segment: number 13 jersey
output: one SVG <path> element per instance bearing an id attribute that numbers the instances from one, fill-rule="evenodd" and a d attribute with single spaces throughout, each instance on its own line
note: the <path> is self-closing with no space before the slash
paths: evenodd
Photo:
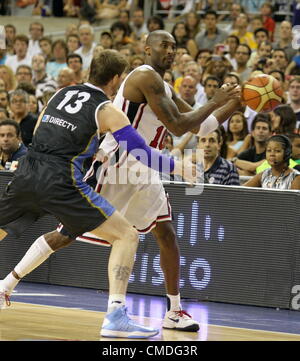
<path id="1" fill-rule="evenodd" d="M 93 156 L 97 151 L 99 143 L 99 139 L 97 113 L 102 106 L 110 101 L 101 89 L 89 83 L 66 87 L 57 92 L 49 101 L 39 125 L 33 138 L 32 147 L 34 151 L 57 156 L 72 161 L 87 158 Z"/>

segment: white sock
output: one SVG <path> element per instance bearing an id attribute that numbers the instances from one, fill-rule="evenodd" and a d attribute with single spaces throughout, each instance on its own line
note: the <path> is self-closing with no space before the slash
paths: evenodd
<path id="1" fill-rule="evenodd" d="M 171 295 L 167 294 L 167 311 L 177 311 L 181 310 L 180 296 L 180 292 L 178 295 Z"/>
<path id="2" fill-rule="evenodd" d="M 15 278 L 11 271 L 1 282 L 1 290 L 4 291 L 10 295 L 15 287 L 16 287 L 19 282 L 19 280 Z"/>
<path id="3" fill-rule="evenodd" d="M 126 299 L 125 295 L 121 294 L 111 294 L 113 295 L 109 295 L 108 304 L 107 314 L 112 312 L 116 309 L 121 307 L 125 305 L 125 301 Z"/>
<path id="4" fill-rule="evenodd" d="M 14 270 L 21 279 L 26 275 L 32 271 L 45 261 L 54 251 L 50 247 L 43 236 L 40 236 L 31 246 L 26 253 L 22 259 L 17 265 Z"/>

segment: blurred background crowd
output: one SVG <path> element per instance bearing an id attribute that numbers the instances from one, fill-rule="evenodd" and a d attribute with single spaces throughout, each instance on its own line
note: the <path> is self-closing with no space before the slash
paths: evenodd
<path id="1" fill-rule="evenodd" d="M 104 49 L 115 49 L 124 55 L 129 64 L 125 75 L 144 63 L 144 47 L 147 34 L 152 31 L 162 29 L 169 31 L 175 38 L 177 45 L 176 55 L 172 68 L 165 73 L 164 80 L 173 86 L 178 95 L 195 109 L 200 107 L 213 97 L 217 89 L 225 83 L 237 83 L 241 85 L 250 78 L 259 74 L 270 74 L 279 81 L 284 91 L 283 103 L 269 113 L 257 113 L 245 105 L 235 113 L 216 131 L 200 139 L 190 132 L 179 138 L 169 134 L 165 138 L 163 151 L 178 157 L 199 148 L 204 152 L 204 179 L 206 183 L 227 185 L 254 184 L 246 180 L 269 169 L 268 188 L 291 188 L 292 181 L 299 176 L 300 162 L 300 53 L 297 49 L 298 41 L 300 47 L 300 31 L 296 28 L 300 21 L 300 1 L 291 0 L 279 1 L 246 0 L 242 1 L 226 0 L 64 0 L 50 1 L 21 0 L 13 1 L 5 0 L 0 2 L 3 29 L 0 58 L 0 169 L 14 170 L 19 157 L 25 153 L 31 141 L 38 114 L 56 91 L 67 86 L 86 82 L 92 57 Z M 272 163 L 276 146 L 270 142 L 270 137 L 275 135 L 285 136 L 277 139 L 282 149 L 282 165 L 287 164 L 291 172 L 284 168 L 278 170 L 278 162 Z M 57 18 L 66 19 L 66 25 L 58 31 L 46 26 Z M 18 27 L 20 17 L 31 17 L 27 31 Z M 294 175 L 289 183 L 284 179 L 290 172 Z M 290 156 L 288 160 L 283 157 L 290 149 Z"/>

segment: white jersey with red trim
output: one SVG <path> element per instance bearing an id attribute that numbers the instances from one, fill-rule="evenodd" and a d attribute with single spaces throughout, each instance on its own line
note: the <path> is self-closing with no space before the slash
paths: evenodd
<path id="1" fill-rule="evenodd" d="M 143 71 L 145 68 L 156 72 L 150 65 L 143 65 L 138 67 L 129 73 L 121 85 L 115 98 L 113 104 L 124 112 L 129 119 L 132 125 L 144 139 L 149 146 L 159 149 L 163 149 L 163 142 L 167 132 L 167 130 L 163 123 L 160 121 L 147 103 L 138 103 L 132 102 L 125 98 L 124 99 L 123 93 L 126 82 L 133 72 L 138 71 Z M 111 133 L 108 133 L 101 144 L 100 148 L 104 150 L 105 153 L 110 154 L 116 151 L 118 145 Z M 164 82 L 166 93 L 168 97 L 172 98 L 172 93 L 168 84 Z"/>

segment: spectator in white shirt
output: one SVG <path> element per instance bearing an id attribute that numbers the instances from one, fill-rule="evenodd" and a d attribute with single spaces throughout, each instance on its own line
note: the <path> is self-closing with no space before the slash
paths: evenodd
<path id="1" fill-rule="evenodd" d="M 147 24 L 145 22 L 144 13 L 142 9 L 138 8 L 136 9 L 135 9 L 132 15 L 132 21 L 130 25 L 132 29 L 132 37 L 138 40 L 145 34 L 148 34 L 149 30 L 148 32 Z"/>
<path id="2" fill-rule="evenodd" d="M 29 40 L 27 36 L 25 35 L 17 35 L 14 41 L 14 45 L 15 55 L 9 56 L 6 60 L 5 65 L 9 66 L 13 71 L 15 74 L 19 65 L 31 65 L 31 56 L 28 52 L 28 48 Z"/>
<path id="3" fill-rule="evenodd" d="M 44 29 L 43 25 L 41 23 L 37 22 L 32 22 L 34 23 L 31 23 L 29 28 L 30 36 L 29 44 L 28 49 L 29 54 L 31 54 L 31 56 L 38 54 L 42 52 L 39 44 L 39 40 L 43 37 Z"/>
<path id="4" fill-rule="evenodd" d="M 96 45 L 96 43 L 94 43 L 94 30 L 91 26 L 87 24 L 84 24 L 79 27 L 79 33 L 80 43 L 82 44 L 80 48 L 75 51 L 75 53 L 80 55 L 82 57 L 83 61 L 83 70 L 84 70 L 88 69 L 92 60 L 93 56 L 93 52 Z"/>

